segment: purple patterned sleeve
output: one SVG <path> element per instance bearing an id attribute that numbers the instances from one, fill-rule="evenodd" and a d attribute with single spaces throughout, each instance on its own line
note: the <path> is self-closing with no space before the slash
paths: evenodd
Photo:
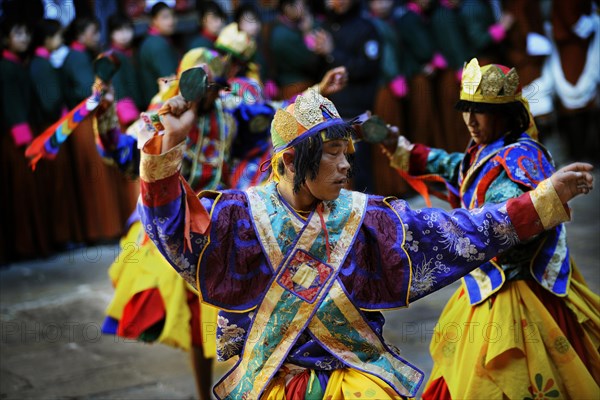
<path id="1" fill-rule="evenodd" d="M 140 167 L 140 200 L 137 206 L 141 221 L 148 236 L 154 243 L 161 253 L 184 279 L 195 287 L 196 283 L 196 272 L 199 256 L 209 239 L 199 233 L 207 231 L 200 222 L 207 217 L 207 210 L 211 209 L 212 204 L 209 199 L 201 203 L 179 172 L 185 147 L 185 141 L 161 154 L 162 141 L 160 137 L 155 137 L 148 141 L 142 152 Z"/>
<path id="2" fill-rule="evenodd" d="M 396 200 L 391 203 L 392 208 L 396 211 L 404 227 L 405 238 L 404 247 L 410 258 L 412 273 L 409 299 L 413 301 L 437 290 L 457 280 L 486 261 L 519 242 L 519 238 L 507 211 L 506 203 L 497 204 L 471 210 L 457 209 L 450 212 L 441 209 L 429 208 L 412 210 L 405 201 Z"/>
<path id="3" fill-rule="evenodd" d="M 139 202 L 138 211 L 148 237 L 154 242 L 158 249 L 174 268 L 187 282 L 196 288 L 196 272 L 199 256 L 207 242 L 207 237 L 192 231 L 190 234 L 191 250 L 184 245 L 185 209 L 185 195 L 182 195 L 165 204 L 153 206 Z M 210 210 L 213 201 L 208 199 L 202 203 L 206 209 Z"/>

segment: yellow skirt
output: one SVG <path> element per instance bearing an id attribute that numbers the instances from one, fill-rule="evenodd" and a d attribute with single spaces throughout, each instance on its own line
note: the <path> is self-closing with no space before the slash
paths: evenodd
<path id="1" fill-rule="evenodd" d="M 140 222 L 136 222 L 131 227 L 127 234 L 120 242 L 121 252 L 109 270 L 109 275 L 115 288 L 114 296 L 106 311 L 107 315 L 116 320 L 121 321 L 127 305 L 135 295 L 147 291 L 158 290 L 164 309 L 164 324 L 159 336 L 155 341 L 188 351 L 192 346 L 192 334 L 190 322 L 192 317 L 188 300 L 190 293 L 195 291 L 173 268 L 160 253 L 152 241 L 146 238 Z M 216 354 L 216 329 L 207 329 L 205 333 L 201 331 L 204 354 L 206 358 L 214 358 Z M 200 312 L 201 326 L 216 327 L 217 311 L 214 307 L 200 305 Z M 135 310 L 140 313 L 155 313 L 157 310 L 147 310 L 143 306 Z"/>
<path id="2" fill-rule="evenodd" d="M 289 383 L 286 377 L 280 375 L 274 378 L 261 397 L 262 400 L 284 400 L 292 398 L 297 399 L 311 400 L 315 399 L 332 400 L 355 399 L 390 400 L 403 400 L 387 383 L 377 377 L 355 369 L 347 368 L 333 371 L 330 377 L 326 388 L 321 388 L 315 375 L 314 371 L 310 371 L 309 380 L 305 385 L 300 385 L 300 391 L 285 386 Z"/>
<path id="3" fill-rule="evenodd" d="M 574 268 L 568 297 L 559 298 L 546 291 L 533 282 L 521 281 L 508 281 L 498 294 L 477 306 L 470 305 L 464 286 L 459 289 L 448 302 L 435 329 L 429 349 L 435 363 L 422 398 L 485 399 L 526 399 L 549 398 L 600 399 L 600 356 L 598 351 L 600 343 L 600 299 L 585 284 L 579 273 Z"/>

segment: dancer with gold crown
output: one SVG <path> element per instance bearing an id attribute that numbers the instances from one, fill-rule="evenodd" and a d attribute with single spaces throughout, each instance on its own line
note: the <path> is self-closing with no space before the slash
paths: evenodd
<path id="1" fill-rule="evenodd" d="M 148 111 L 124 134 L 120 132 L 110 91 L 103 99 L 103 105 L 95 115 L 95 125 L 98 147 L 103 157 L 129 175 L 138 176 L 139 150 L 149 138 L 164 133 L 160 115 L 164 110 L 166 101 L 186 89 L 184 82 L 193 87 L 204 87 L 205 92 L 196 104 L 198 116 L 194 128 L 188 134 L 183 171 L 186 181 L 194 192 L 259 183 L 269 175 L 259 169 L 259 161 L 269 156 L 270 147 L 269 124 L 279 104 L 266 103 L 262 97 L 260 84 L 247 76 L 239 76 L 255 48 L 254 42 L 233 23 L 222 31 L 215 43 L 220 52 L 203 48 L 191 49 L 183 58 L 178 69 L 177 79 L 172 78 L 163 80 L 161 91 L 153 98 Z M 103 332 L 144 341 L 164 343 L 191 352 L 198 392 L 202 399 L 210 398 L 212 360 L 216 353 L 215 345 L 216 313 L 212 307 L 200 306 L 195 289 L 190 286 L 171 269 L 153 244 L 144 234 L 140 223 L 135 221 L 121 243 L 122 252 L 108 272 L 115 287 L 115 296 L 108 307 Z M 327 74 L 319 86 L 325 93 L 343 88 L 343 69 L 337 69 Z M 193 80 L 186 79 L 185 73 L 201 67 Z M 221 90 L 226 84 L 232 89 L 225 92 Z"/>
<path id="2" fill-rule="evenodd" d="M 403 307 L 465 275 L 485 260 L 568 219 L 566 202 L 579 193 L 587 193 L 592 186 L 591 164 L 572 164 L 534 190 L 508 202 L 484 206 L 482 210 L 446 212 L 438 209 L 411 210 L 406 202 L 344 190 L 351 172 L 353 128 L 341 119 L 333 103 L 311 89 L 296 98 L 293 104 L 278 110 L 271 125 L 273 179 L 265 185 L 241 190 L 205 191 L 196 196 L 181 174 L 188 134 L 194 125 L 196 108 L 180 96 L 167 100 L 169 112 L 163 115 L 164 135 L 151 138 L 142 149 L 140 166 L 141 192 L 139 211 L 147 234 L 176 271 L 198 290 L 202 301 L 223 311 L 218 320 L 218 351 L 224 357 L 239 357 L 235 366 L 223 377 L 212 392 L 220 399 L 322 399 L 363 398 L 394 399 L 415 396 L 424 375 L 383 339 L 383 310 Z"/>
<path id="3" fill-rule="evenodd" d="M 570 256 L 564 224 L 559 225 L 489 260 L 482 259 L 479 267 L 463 278 L 461 286 L 448 302 L 434 331 L 430 349 L 434 362 L 433 371 L 423 395 L 423 399 L 502 398 L 519 399 L 548 397 L 555 398 L 597 398 L 600 394 L 600 298 L 588 288 Z M 534 194 L 555 170 L 551 154 L 537 141 L 537 131 L 526 100 L 523 96 L 517 70 L 491 63 L 480 68 L 477 59 L 472 59 L 464 70 L 457 110 L 462 111 L 465 124 L 471 136 L 471 141 L 465 153 L 449 153 L 420 144 L 411 144 L 402 136 L 392 162 L 394 167 L 425 179 L 434 176 L 445 178 L 453 204 L 470 210 L 497 203 L 528 193 Z M 479 256 L 468 246 L 462 246 L 464 256 L 475 259 Z M 539 209 L 543 221 L 555 209 Z"/>

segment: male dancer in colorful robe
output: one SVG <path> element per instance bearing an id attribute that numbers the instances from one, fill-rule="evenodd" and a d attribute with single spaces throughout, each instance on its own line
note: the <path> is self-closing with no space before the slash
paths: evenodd
<path id="1" fill-rule="evenodd" d="M 351 172 L 352 130 L 340 117 L 333 103 L 311 90 L 283 110 L 278 110 L 271 126 L 273 148 L 273 181 L 244 191 L 206 191 L 197 196 L 189 190 L 180 172 L 187 134 L 195 121 L 194 107 L 178 96 L 166 102 L 169 112 L 162 116 L 166 134 L 151 138 L 142 149 L 140 166 L 141 192 L 139 211 L 147 233 L 178 273 L 199 290 L 202 301 L 228 312 L 219 317 L 218 349 L 225 356 L 240 355 L 237 363 L 218 383 L 213 392 L 219 399 L 266 398 L 359 398 L 395 399 L 416 396 L 424 374 L 397 354 L 382 338 L 383 318 L 379 311 L 404 306 L 454 281 L 505 249 L 569 218 L 565 203 L 579 193 L 587 193 L 592 186 L 591 164 L 573 164 L 546 181 L 539 189 L 507 202 L 472 211 L 456 210 L 450 213 L 437 209 L 412 210 L 404 201 L 344 190 Z M 551 214 L 537 210 L 554 210 Z"/>

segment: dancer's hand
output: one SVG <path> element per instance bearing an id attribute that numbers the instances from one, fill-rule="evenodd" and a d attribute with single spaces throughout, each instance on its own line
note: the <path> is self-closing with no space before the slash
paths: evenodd
<path id="1" fill-rule="evenodd" d="M 92 92 L 93 96 L 98 96 L 100 100 L 97 110 L 98 113 L 102 113 L 111 106 L 114 102 L 114 89 L 112 85 L 104 83 L 103 81 L 97 78 L 92 86 Z"/>
<path id="2" fill-rule="evenodd" d="M 338 92 L 346 86 L 348 78 L 347 69 L 343 66 L 337 67 L 327 71 L 324 76 L 322 80 L 319 84 L 319 93 L 326 97 L 330 95 Z"/>
<path id="3" fill-rule="evenodd" d="M 562 203 L 565 204 L 576 196 L 589 193 L 593 188 L 593 176 L 591 173 L 593 166 L 587 163 L 576 162 L 568 165 L 560 169 L 553 174 L 550 179 Z"/>
<path id="4" fill-rule="evenodd" d="M 174 147 L 186 139 L 187 135 L 191 130 L 196 119 L 196 108 L 192 102 L 187 102 L 180 94 L 168 100 L 161 108 L 158 113 L 161 117 L 161 121 L 165 129 L 165 133 L 162 142 L 162 149 L 163 153 Z"/>
<path id="5" fill-rule="evenodd" d="M 410 152 L 412 151 L 415 145 L 408 140 L 407 138 L 402 135 L 401 134 L 398 138 L 397 143 L 397 147 L 405 151 Z"/>

